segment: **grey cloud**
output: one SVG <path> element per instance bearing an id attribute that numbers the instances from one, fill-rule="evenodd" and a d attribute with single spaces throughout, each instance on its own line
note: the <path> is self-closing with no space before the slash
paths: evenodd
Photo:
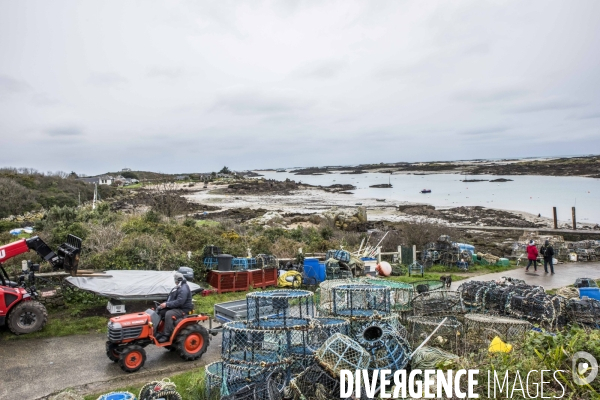
<path id="1" fill-rule="evenodd" d="M 258 91 L 242 91 L 244 92 L 232 93 L 220 96 L 210 109 L 213 111 L 224 111 L 241 115 L 254 115 L 277 114 L 290 113 L 305 110 L 310 106 L 305 102 L 301 101 L 289 94 L 266 93 Z"/>
<path id="2" fill-rule="evenodd" d="M 31 89 L 31 86 L 24 81 L 18 80 L 6 75 L 0 74 L 0 93 L 18 93 L 27 91 Z"/>
<path id="3" fill-rule="evenodd" d="M 458 132 L 459 134 L 464 135 L 488 135 L 498 133 L 502 133 L 507 131 L 512 128 L 504 126 L 496 126 L 494 127 L 487 127 L 465 130 Z"/>
<path id="4" fill-rule="evenodd" d="M 332 60 L 333 61 L 326 61 L 313 65 L 308 66 L 303 69 L 298 71 L 295 75 L 305 78 L 326 79 L 330 79 L 335 77 L 339 75 L 341 71 L 345 68 L 346 64 L 345 62 Z"/>
<path id="5" fill-rule="evenodd" d="M 82 128 L 74 126 L 64 126 L 60 127 L 50 128 L 43 131 L 48 135 L 55 137 L 65 137 L 80 136 L 84 133 Z"/>
<path id="6" fill-rule="evenodd" d="M 600 118 L 600 112 L 593 112 L 589 113 L 583 113 L 572 115 L 568 117 L 569 119 L 582 120 L 591 119 L 595 119 Z"/>
<path id="7" fill-rule="evenodd" d="M 147 76 L 153 78 L 163 78 L 176 79 L 182 77 L 185 73 L 183 68 L 177 67 L 172 68 L 162 67 L 153 67 L 148 70 Z"/>
<path id="8" fill-rule="evenodd" d="M 527 94 L 527 90 L 518 88 L 505 88 L 501 89 L 475 90 L 470 90 L 459 92 L 454 95 L 455 99 L 468 102 L 481 103 L 489 103 L 507 101 L 519 98 Z"/>
<path id="9" fill-rule="evenodd" d="M 51 97 L 44 93 L 37 93 L 32 97 L 32 101 L 34 105 L 42 107 L 47 106 L 51 106 L 56 105 L 60 103 L 56 98 Z"/>
<path id="10" fill-rule="evenodd" d="M 480 43 L 475 43 L 471 45 L 466 46 L 463 51 L 463 54 L 468 55 L 474 55 L 485 54 L 489 52 L 491 48 L 491 47 L 490 43 L 486 42 L 478 42 Z"/>
<path id="11" fill-rule="evenodd" d="M 105 73 L 94 73 L 87 79 L 88 83 L 99 87 L 112 87 L 119 86 L 123 84 L 128 82 L 128 80 L 120 75 L 116 73 L 112 72 L 107 72 Z"/>
<path id="12" fill-rule="evenodd" d="M 577 108 L 584 107 L 589 103 L 575 100 L 563 99 L 555 99 L 553 100 L 545 100 L 528 102 L 513 106 L 506 109 L 506 112 L 513 113 L 528 113 L 545 111 L 554 110 L 561 110 Z"/>

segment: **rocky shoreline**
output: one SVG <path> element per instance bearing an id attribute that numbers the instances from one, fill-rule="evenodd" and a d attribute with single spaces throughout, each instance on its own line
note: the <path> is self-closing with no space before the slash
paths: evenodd
<path id="1" fill-rule="evenodd" d="M 594 155 L 590 156 L 561 158 L 529 159 L 481 160 L 457 161 L 425 162 L 408 163 L 404 162 L 394 163 L 366 164 L 355 166 L 334 166 L 301 168 L 290 172 L 296 175 L 322 175 L 334 172 L 339 172 L 345 174 L 361 174 L 371 172 L 396 173 L 454 173 L 472 175 L 535 175 L 558 176 L 578 176 L 594 178 L 600 178 L 600 156 Z"/>

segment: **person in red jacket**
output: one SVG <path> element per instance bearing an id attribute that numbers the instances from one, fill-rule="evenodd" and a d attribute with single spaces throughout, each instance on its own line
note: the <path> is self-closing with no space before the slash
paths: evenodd
<path id="1" fill-rule="evenodd" d="M 529 244 L 527 247 L 528 260 L 528 264 L 526 268 L 526 273 L 528 270 L 532 263 L 533 263 L 534 267 L 534 269 L 537 273 L 537 263 L 538 251 L 534 241 L 530 240 Z"/>

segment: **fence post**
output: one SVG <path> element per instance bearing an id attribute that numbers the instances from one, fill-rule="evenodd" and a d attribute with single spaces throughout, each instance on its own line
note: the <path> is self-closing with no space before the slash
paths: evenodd
<path id="1" fill-rule="evenodd" d="M 398 264 L 402 264 L 402 247 L 400 244 L 397 248 L 398 256 Z"/>
<path id="2" fill-rule="evenodd" d="M 379 245 L 377 248 L 377 261 L 379 265 L 381 262 L 381 248 Z"/>
<path id="3" fill-rule="evenodd" d="M 553 213 L 554 225 L 554 229 L 558 229 L 557 224 L 557 208 L 555 207 L 553 207 Z"/>
<path id="4" fill-rule="evenodd" d="M 413 252 L 412 250 L 413 256 L 413 262 L 416 262 L 416 245 L 413 245 L 412 248 Z"/>
<path id="5" fill-rule="evenodd" d="M 573 224 L 572 229 L 575 230 L 576 230 L 576 212 L 575 207 L 572 207 L 572 222 Z"/>

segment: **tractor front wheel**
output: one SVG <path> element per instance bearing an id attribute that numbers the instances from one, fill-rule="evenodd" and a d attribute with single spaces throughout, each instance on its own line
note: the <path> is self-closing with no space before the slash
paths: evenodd
<path id="1" fill-rule="evenodd" d="M 120 356 L 118 362 L 122 370 L 129 373 L 138 371 L 144 364 L 146 359 L 146 353 L 143 347 L 136 345 L 130 345 L 125 348 L 121 351 Z"/>
<path id="2" fill-rule="evenodd" d="M 115 344 L 107 340 L 106 345 L 106 354 L 109 359 L 114 362 L 118 362 L 120 358 L 120 354 L 118 351 L 118 345 Z"/>
<path id="3" fill-rule="evenodd" d="M 209 342 L 209 335 L 207 330 L 203 327 L 197 324 L 192 324 L 182 330 L 180 334 L 178 334 L 176 341 L 176 347 L 182 359 L 189 361 L 198 359 L 206 352 Z"/>
<path id="4" fill-rule="evenodd" d="M 48 315 L 46 308 L 40 303 L 36 301 L 22 301 L 12 309 L 8 317 L 8 327 L 13 333 L 18 335 L 32 333 L 41 330 L 45 325 L 47 321 Z"/>

